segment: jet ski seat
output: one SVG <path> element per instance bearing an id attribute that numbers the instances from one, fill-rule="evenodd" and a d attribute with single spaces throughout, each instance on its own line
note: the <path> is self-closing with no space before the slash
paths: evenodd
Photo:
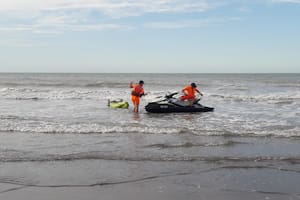
<path id="1" fill-rule="evenodd" d="M 182 107 L 188 106 L 190 104 L 186 101 L 182 101 L 177 99 L 170 99 L 169 102 L 175 105 Z"/>

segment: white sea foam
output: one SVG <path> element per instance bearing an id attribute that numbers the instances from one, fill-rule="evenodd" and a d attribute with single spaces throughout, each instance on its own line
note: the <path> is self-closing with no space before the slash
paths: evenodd
<path id="1" fill-rule="evenodd" d="M 212 136 L 267 136 L 290 137 L 300 137 L 300 126 L 290 126 L 284 125 L 272 126 L 264 128 L 257 126 L 246 126 L 239 128 L 226 128 L 218 129 L 217 126 L 206 126 L 208 127 L 191 126 L 188 125 L 179 127 L 175 125 L 171 126 L 153 126 L 130 124 L 121 122 L 117 124 L 86 123 L 74 124 L 45 121 L 36 121 L 25 119 L 21 119 L 13 117 L 2 117 L 0 127 L 1 127 L 0 132 L 13 132 L 36 133 L 63 134 L 98 134 L 121 133 L 157 134 L 190 134 Z"/>
<path id="2" fill-rule="evenodd" d="M 5 119 L 0 124 L 0 128 L 1 126 L 0 132 L 17 132 L 40 133 L 72 133 L 83 134 L 104 133 L 102 134 L 109 133 L 131 133 L 154 134 L 165 134 L 180 133 L 180 129 L 169 127 L 159 127 L 137 126 L 122 126 L 121 124 L 117 125 L 106 125 L 93 123 L 77 124 L 64 124 L 45 122 L 39 122 L 29 121 L 21 122 L 19 121 L 14 123 L 10 120 Z"/>
<path id="3" fill-rule="evenodd" d="M 120 98 L 124 98 L 130 96 L 130 91 L 128 90 L 118 91 L 110 90 L 107 88 L 96 90 L 98 89 L 83 89 L 85 88 L 77 89 L 58 89 L 54 88 L 50 89 L 42 89 L 20 88 L 3 88 L 0 92 L 0 99 L 17 100 L 31 100 L 29 99 L 37 100 L 41 100 L 45 99 L 52 100 L 85 99 L 97 99 Z"/>
<path id="4" fill-rule="evenodd" d="M 266 102 L 270 103 L 287 102 L 287 103 L 300 102 L 300 91 L 292 91 L 294 92 L 288 91 L 290 92 L 279 92 L 275 93 L 259 94 L 254 95 L 248 94 L 210 94 L 209 96 L 212 98 L 222 99 L 232 101 L 239 101 L 258 102 Z"/>

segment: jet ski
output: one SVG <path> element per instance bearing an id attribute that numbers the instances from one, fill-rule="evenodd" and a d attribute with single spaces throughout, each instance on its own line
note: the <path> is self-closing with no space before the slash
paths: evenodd
<path id="1" fill-rule="evenodd" d="M 119 100 L 114 100 L 112 101 L 108 100 L 108 107 L 113 108 L 120 108 L 127 109 L 129 107 L 129 103 L 128 102 L 123 100 L 124 99 L 117 99 Z"/>
<path id="2" fill-rule="evenodd" d="M 178 92 L 167 95 L 166 95 L 164 99 L 156 102 L 152 102 L 148 103 L 145 107 L 145 110 L 150 113 L 163 113 L 182 112 L 210 112 L 214 110 L 214 108 L 204 106 L 199 103 L 200 99 L 196 99 L 191 106 L 188 101 L 182 101 L 179 99 L 174 97 L 177 93 Z"/>

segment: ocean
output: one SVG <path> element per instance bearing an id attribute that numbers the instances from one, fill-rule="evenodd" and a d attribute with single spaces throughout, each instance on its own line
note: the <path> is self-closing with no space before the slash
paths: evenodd
<path id="1" fill-rule="evenodd" d="M 32 200 L 34 192 L 50 194 L 56 193 L 67 199 L 72 199 L 69 193 L 64 192 L 66 187 L 78 192 L 93 187 L 93 191 L 86 192 L 89 198 L 78 195 L 85 199 L 99 199 L 94 195 L 101 191 L 107 199 L 151 199 L 153 194 L 155 198 L 168 199 L 245 199 L 300 199 L 299 187 L 300 179 L 300 74 L 76 74 L 0 73 L 0 199 L 16 199 L 25 195 Z M 215 108 L 214 112 L 202 113 L 183 113 L 155 114 L 147 113 L 144 108 L 147 103 L 162 99 L 166 94 L 179 91 L 191 82 L 195 82 L 204 95 L 200 101 L 203 105 Z M 147 95 L 141 99 L 140 112 L 136 114 L 132 112 L 130 97 L 131 90 L 128 86 L 131 81 L 137 82 L 144 79 L 144 88 Z M 129 109 L 111 109 L 106 105 L 109 100 L 124 99 L 130 103 Z M 136 196 L 132 196 L 131 190 L 138 190 Z M 48 195 L 42 199 L 51 199 L 51 195 Z M 114 194 L 113 189 L 119 189 Z"/>

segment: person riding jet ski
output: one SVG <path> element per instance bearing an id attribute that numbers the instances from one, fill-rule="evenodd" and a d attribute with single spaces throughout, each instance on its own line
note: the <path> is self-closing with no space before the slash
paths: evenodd
<path id="1" fill-rule="evenodd" d="M 165 94 L 165 98 L 161 100 L 153 102 L 149 102 L 145 107 L 146 111 L 150 113 L 164 113 L 183 112 L 212 112 L 215 108 L 211 107 L 204 106 L 199 103 L 200 99 L 195 99 L 195 100 L 191 102 L 192 104 L 191 106 L 189 101 L 183 101 L 179 98 L 174 97 L 179 93 L 177 92 L 166 95 Z"/>
<path id="2" fill-rule="evenodd" d="M 187 100 L 188 101 L 190 106 L 192 106 L 194 101 L 196 100 L 195 92 L 196 94 L 196 92 L 200 94 L 202 96 L 204 95 L 197 89 L 197 85 L 195 83 L 191 83 L 191 84 L 183 88 L 182 91 L 185 94 L 179 98 L 181 99 L 179 100 L 183 101 Z"/>

